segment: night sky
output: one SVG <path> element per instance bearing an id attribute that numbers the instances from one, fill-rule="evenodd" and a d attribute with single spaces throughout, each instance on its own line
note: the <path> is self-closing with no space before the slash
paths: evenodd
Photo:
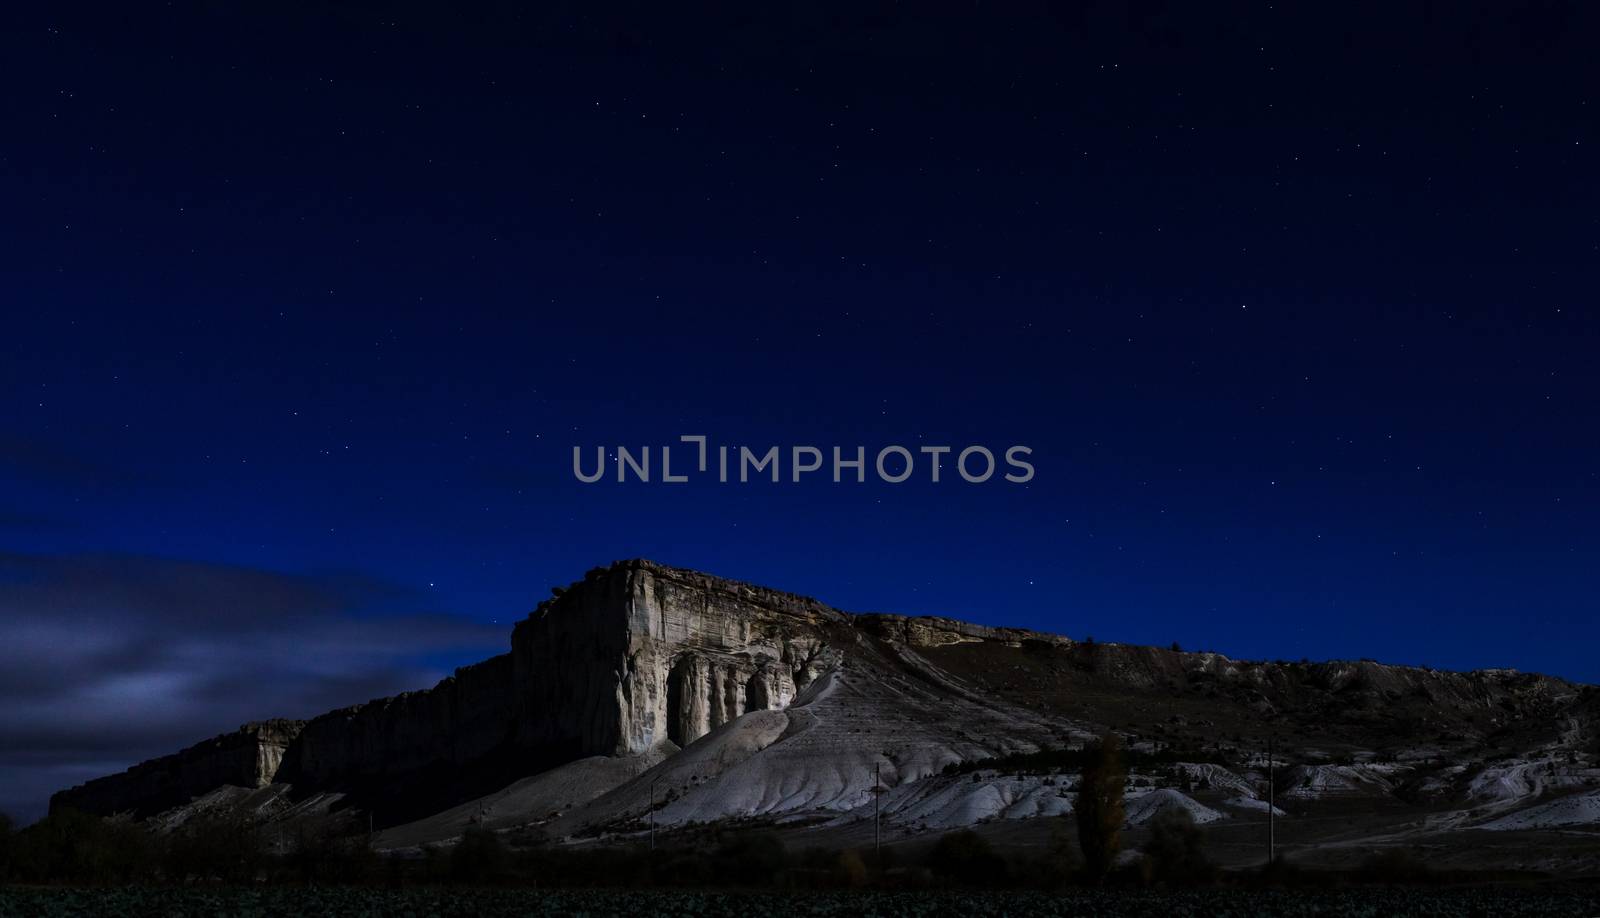
<path id="1" fill-rule="evenodd" d="M 841 608 L 926 614 L 1257 658 L 1374 658 L 1449 668 L 1504 666 L 1599 682 L 1600 381 L 1597 8 L 1590 3 L 1332 4 L 1318 12 L 1258 4 L 788 8 L 755 14 L 747 3 L 683 10 L 372 3 L 176 4 L 8 9 L 0 67 L 0 809 L 36 818 L 48 792 L 267 715 L 302 716 L 412 687 L 506 648 L 511 623 L 589 567 L 639 556 L 813 595 Z M 1030 483 L 907 482 L 578 483 L 571 448 L 661 446 L 689 433 L 729 445 L 1032 447 Z"/>

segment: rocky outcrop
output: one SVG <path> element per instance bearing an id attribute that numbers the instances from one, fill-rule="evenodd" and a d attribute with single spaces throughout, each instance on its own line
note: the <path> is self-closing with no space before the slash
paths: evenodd
<path id="1" fill-rule="evenodd" d="M 512 631 L 511 652 L 459 670 L 434 687 L 335 710 L 251 746 L 239 737 L 256 735 L 250 726 L 180 753 L 57 795 L 61 803 L 100 813 L 178 803 L 223 784 L 254 786 L 276 780 L 294 784 L 298 791 L 339 790 L 374 797 L 423 797 L 416 806 L 448 804 L 498 782 L 585 756 L 637 754 L 666 741 L 681 747 L 750 710 L 781 709 L 836 659 L 828 650 L 828 628 L 847 627 L 848 616 L 811 599 L 643 561 L 627 561 L 596 569 L 544 602 Z"/>
<path id="2" fill-rule="evenodd" d="M 512 642 L 520 695 L 519 741 L 524 747 L 561 749 L 568 757 L 640 753 L 665 740 L 683 746 L 749 710 L 781 709 L 828 665 L 826 629 L 846 622 L 848 617 L 811 599 L 643 561 L 631 561 L 592 571 L 515 627 Z"/>
<path id="3" fill-rule="evenodd" d="M 309 720 L 288 750 L 279 779 L 304 788 L 337 788 L 354 783 L 443 764 L 457 766 L 489 757 L 505 747 L 511 733 L 515 696 L 512 655 L 504 654 L 462 669 L 429 690 L 406 693 L 334 711 Z"/>
<path id="4" fill-rule="evenodd" d="M 1060 635 L 1015 628 L 984 626 L 941 617 L 929 616 L 914 617 L 882 613 L 868 613 L 855 616 L 856 623 L 868 631 L 888 640 L 898 641 L 914 648 L 938 647 L 967 642 L 994 642 L 1010 646 L 1021 646 L 1026 642 L 1035 642 L 1047 646 L 1070 647 L 1076 643 L 1073 639 Z"/>
<path id="5" fill-rule="evenodd" d="M 682 746 L 749 710 L 782 708 L 829 664 L 824 629 L 845 623 L 848 617 L 813 600 L 643 561 L 628 561 L 590 571 L 584 579 L 559 590 L 513 629 L 511 653 L 461 670 L 431 690 L 382 699 L 327 714 L 310 721 L 290 753 L 282 778 L 303 787 L 335 788 L 448 764 L 454 769 L 493 759 L 514 763 L 513 771 L 544 767 L 586 756 L 642 753 L 663 740 Z"/>
<path id="6" fill-rule="evenodd" d="M 310 721 L 257 724 L 57 795 L 52 804 L 102 813 L 154 811 L 224 785 L 293 784 L 296 793 L 339 790 L 388 825 L 441 810 L 524 777 L 585 757 L 672 753 L 752 711 L 788 711 L 783 758 L 802 771 L 836 772 L 826 799 L 852 801 L 879 765 L 901 778 L 936 771 L 953 761 L 1059 744 L 1100 725 L 1145 730 L 1169 744 L 1215 744 L 1224 732 L 1246 747 L 1269 730 L 1297 730 L 1327 748 L 1369 747 L 1427 736 L 1439 749 L 1470 746 L 1516 729 L 1518 742 L 1544 742 L 1593 729 L 1594 716 L 1561 713 L 1580 700 L 1580 687 L 1551 678 L 1500 671 L 1453 673 L 1372 663 L 1244 663 L 1216 654 L 1083 641 L 1033 631 L 982 626 L 944 618 L 842 613 L 813 599 L 635 559 L 596 569 L 542 603 L 512 631 L 510 652 L 464 668 L 432 688 L 332 711 Z M 859 753 L 847 769 L 838 762 L 846 746 Z M 786 792 L 760 805 L 799 804 Z"/>
<path id="7" fill-rule="evenodd" d="M 286 752 L 300 733 L 304 723 L 290 720 L 273 720 L 243 725 L 239 730 L 200 742 L 177 753 L 135 765 L 124 772 L 96 779 L 51 796 L 50 810 L 73 809 L 105 815 L 128 811 L 142 817 L 185 802 L 196 796 L 223 785 L 262 787 L 274 780 Z"/>
<path id="8" fill-rule="evenodd" d="M 642 752 L 665 738 L 681 747 L 751 710 L 781 710 L 836 659 L 828 644 L 829 629 L 847 625 L 848 616 L 807 598 L 638 561 L 632 566 L 625 583 L 625 661 L 616 689 L 618 729 L 592 751 L 622 754 Z"/>

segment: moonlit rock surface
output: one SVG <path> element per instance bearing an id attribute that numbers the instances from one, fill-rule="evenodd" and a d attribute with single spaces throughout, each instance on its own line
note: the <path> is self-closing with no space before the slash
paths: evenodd
<path id="1" fill-rule="evenodd" d="M 1600 790 L 1568 796 L 1535 806 L 1482 824 L 1479 828 L 1494 831 L 1504 831 L 1589 826 L 1600 826 Z"/>
<path id="2" fill-rule="evenodd" d="M 766 824 L 851 833 L 877 812 L 901 834 L 1071 815 L 1074 776 L 1030 753 L 1076 747 L 1114 729 L 1132 750 L 1162 758 L 1130 779 L 1127 819 L 1135 827 L 1176 806 L 1202 822 L 1264 814 L 1267 731 L 1279 735 L 1279 803 L 1293 814 L 1356 796 L 1444 808 L 1398 833 L 1449 831 L 1499 820 L 1495 827 L 1584 824 L 1590 803 L 1540 798 L 1592 788 L 1600 693 L 1562 680 L 1507 671 L 1456 673 L 1370 662 L 1246 662 L 1215 653 L 1097 642 L 934 617 L 845 613 L 805 597 L 636 559 L 596 569 L 542 603 L 514 628 L 508 652 L 465 668 L 431 688 L 343 708 L 312 719 L 256 725 L 57 795 L 53 805 L 150 817 L 159 825 L 233 808 L 253 819 L 282 823 L 332 810 L 372 817 L 382 848 L 407 848 L 448 841 L 474 825 L 578 844 L 698 823 Z M 1184 761 L 1188 749 L 1235 766 Z"/>
<path id="3" fill-rule="evenodd" d="M 1204 824 L 1228 818 L 1225 814 L 1201 804 L 1176 789 L 1163 788 L 1130 795 L 1125 802 L 1125 823 L 1130 826 L 1140 826 L 1148 823 L 1164 811 L 1171 809 L 1186 810 L 1197 824 Z"/>

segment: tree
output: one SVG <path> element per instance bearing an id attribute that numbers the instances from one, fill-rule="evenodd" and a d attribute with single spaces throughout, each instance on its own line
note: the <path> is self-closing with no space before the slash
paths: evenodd
<path id="1" fill-rule="evenodd" d="M 0 811 L 0 883 L 6 882 L 12 872 L 15 844 L 12 819 L 6 814 Z"/>
<path id="2" fill-rule="evenodd" d="M 1214 877 L 1215 869 L 1203 851 L 1203 832 L 1196 824 L 1190 811 L 1181 807 L 1169 807 L 1159 812 L 1151 824 L 1151 836 L 1144 847 L 1144 860 L 1142 865 L 1146 879 L 1174 883 L 1201 883 Z"/>
<path id="3" fill-rule="evenodd" d="M 1079 841 L 1083 856 L 1085 873 L 1092 882 L 1101 882 L 1110 871 L 1120 849 L 1120 833 L 1124 818 L 1123 798 L 1127 780 L 1127 772 L 1122 760 L 1120 738 L 1114 733 L 1109 733 L 1086 750 L 1075 807 Z"/>
<path id="4" fill-rule="evenodd" d="M 9 836 L 10 878 L 33 882 L 107 883 L 128 881 L 146 876 L 151 870 L 151 839 L 144 830 L 125 821 L 106 820 L 70 809 L 54 812 L 19 833 Z"/>

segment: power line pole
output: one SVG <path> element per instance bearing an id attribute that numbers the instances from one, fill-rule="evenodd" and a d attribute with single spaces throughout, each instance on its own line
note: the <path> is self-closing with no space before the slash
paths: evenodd
<path id="1" fill-rule="evenodd" d="M 881 804 L 880 763 L 874 763 L 874 810 L 875 832 L 875 855 L 880 871 L 882 867 L 881 842 Z"/>
<path id="2" fill-rule="evenodd" d="M 1275 760 L 1274 755 L 1275 741 L 1275 735 L 1269 732 L 1268 745 L 1268 770 L 1269 776 L 1268 801 L 1269 831 L 1268 835 L 1269 849 L 1268 867 L 1272 866 L 1275 861 Z"/>

